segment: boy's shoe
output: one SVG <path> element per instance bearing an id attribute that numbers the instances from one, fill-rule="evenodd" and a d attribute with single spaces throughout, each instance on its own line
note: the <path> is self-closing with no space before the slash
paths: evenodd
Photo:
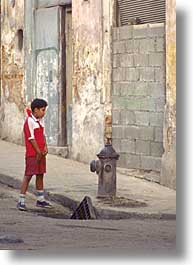
<path id="1" fill-rule="evenodd" d="M 36 205 L 37 207 L 48 208 L 52 208 L 52 206 L 49 202 L 45 201 L 38 201 L 37 199 Z"/>
<path id="2" fill-rule="evenodd" d="M 27 209 L 24 203 L 18 202 L 17 207 L 20 211 L 27 211 Z"/>

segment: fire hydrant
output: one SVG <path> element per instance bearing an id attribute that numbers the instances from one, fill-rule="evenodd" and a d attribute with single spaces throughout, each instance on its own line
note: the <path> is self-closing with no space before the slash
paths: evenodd
<path id="1" fill-rule="evenodd" d="M 98 197 L 112 197 L 116 196 L 116 162 L 119 158 L 119 154 L 115 151 L 111 144 L 106 144 L 105 146 L 97 156 L 100 159 L 91 161 L 90 166 L 91 173 L 92 172 L 96 172 L 98 175 Z"/>

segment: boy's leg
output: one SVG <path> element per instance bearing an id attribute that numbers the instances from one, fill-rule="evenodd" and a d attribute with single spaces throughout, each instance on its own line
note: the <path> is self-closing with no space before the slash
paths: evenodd
<path id="1" fill-rule="evenodd" d="M 36 205 L 40 207 L 50 208 L 51 206 L 51 204 L 50 203 L 45 201 L 44 194 L 44 190 L 43 179 L 44 175 L 42 174 L 38 175 L 36 175 L 36 182 L 37 198 L 37 203 Z"/>
<path id="2" fill-rule="evenodd" d="M 42 174 L 38 174 L 40 175 L 36 175 L 36 189 L 39 190 L 43 190 L 44 186 L 43 188 L 43 176 L 45 175 Z"/>
<path id="3" fill-rule="evenodd" d="M 33 176 L 24 176 L 21 187 L 19 199 L 18 204 L 17 206 L 19 210 L 23 210 L 24 211 L 26 210 L 25 203 L 25 197 L 28 187 L 30 181 L 32 177 Z"/>
<path id="4" fill-rule="evenodd" d="M 22 194 L 26 194 L 30 180 L 31 180 L 32 176 L 24 176 L 22 183 L 22 184 L 20 192 Z"/>
<path id="5" fill-rule="evenodd" d="M 43 179 L 43 174 L 38 174 L 40 175 L 36 175 L 36 183 L 37 199 L 38 201 L 42 201 L 46 200 L 44 198 L 44 194 Z"/>

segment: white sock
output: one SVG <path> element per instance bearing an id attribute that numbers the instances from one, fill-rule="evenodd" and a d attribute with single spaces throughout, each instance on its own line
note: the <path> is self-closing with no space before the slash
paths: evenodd
<path id="1" fill-rule="evenodd" d="M 19 197 L 19 202 L 23 204 L 25 204 L 25 194 L 20 194 Z"/>
<path id="2" fill-rule="evenodd" d="M 45 200 L 44 195 L 44 191 L 42 190 L 37 190 L 37 200 L 40 201 L 44 201 Z"/>

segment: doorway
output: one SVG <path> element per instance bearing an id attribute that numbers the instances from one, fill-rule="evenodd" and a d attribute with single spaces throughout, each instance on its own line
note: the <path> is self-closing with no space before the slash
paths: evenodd
<path id="1" fill-rule="evenodd" d="M 35 88 L 35 96 L 43 98 L 48 101 L 48 106 L 47 113 L 44 120 L 47 143 L 53 146 L 65 146 L 71 143 L 71 112 L 72 90 L 72 30 L 71 19 L 72 21 L 71 10 L 71 6 L 53 6 L 48 8 L 40 8 L 35 11 L 35 68 L 36 73 Z"/>

